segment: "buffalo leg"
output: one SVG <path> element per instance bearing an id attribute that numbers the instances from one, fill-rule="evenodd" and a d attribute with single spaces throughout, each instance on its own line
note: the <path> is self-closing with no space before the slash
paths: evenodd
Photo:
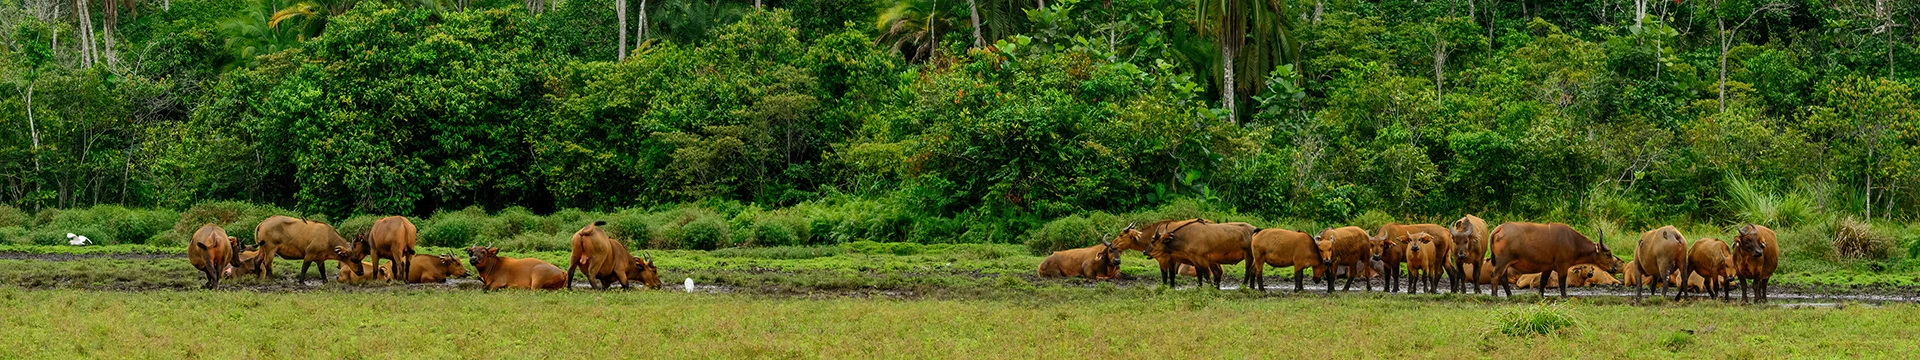
<path id="1" fill-rule="evenodd" d="M 1357 271 L 1349 271 L 1348 276 L 1350 281 L 1359 275 L 1364 274 L 1366 269 L 1371 265 L 1365 260 L 1362 260 L 1354 269 Z M 1371 283 L 1370 278 L 1361 278 L 1363 286 L 1363 290 L 1367 292 L 1371 292 Z"/>
<path id="2" fill-rule="evenodd" d="M 1544 298 L 1545 294 L 1545 290 L 1551 282 L 1553 278 L 1553 271 L 1549 270 L 1549 271 L 1541 273 L 1538 280 L 1537 288 L 1541 297 Z"/>
<path id="3" fill-rule="evenodd" d="M 1216 263 L 1208 264 L 1211 272 L 1212 280 L 1216 290 L 1220 289 L 1222 286 L 1224 275 L 1224 270 L 1222 265 Z"/>
<path id="4" fill-rule="evenodd" d="M 1296 284 L 1296 293 L 1304 291 L 1304 283 L 1303 279 L 1302 279 L 1305 275 L 1300 267 L 1296 266 L 1294 276 L 1293 274 L 1293 279 Z"/>
<path id="5" fill-rule="evenodd" d="M 1747 279 L 1744 277 L 1737 277 L 1737 281 L 1739 282 L 1738 286 L 1742 292 L 1742 303 L 1749 302 L 1749 296 L 1748 294 L 1751 287 L 1746 283 Z"/>
<path id="6" fill-rule="evenodd" d="M 1333 282 L 1336 273 L 1339 267 L 1335 266 L 1329 266 L 1325 272 L 1324 281 L 1327 288 L 1327 293 L 1330 294 L 1334 291 L 1335 286 Z"/>
<path id="7" fill-rule="evenodd" d="M 303 282 L 305 274 L 307 273 L 312 264 L 312 261 L 303 260 L 302 265 L 302 269 L 299 274 L 297 274 L 295 278 L 296 282 Z M 324 280 L 324 264 L 322 264 L 322 276 Z"/>
<path id="8" fill-rule="evenodd" d="M 1767 293 L 1770 287 L 1770 278 L 1760 278 L 1757 282 L 1758 287 L 1756 290 L 1756 296 L 1760 303 L 1767 303 Z"/>

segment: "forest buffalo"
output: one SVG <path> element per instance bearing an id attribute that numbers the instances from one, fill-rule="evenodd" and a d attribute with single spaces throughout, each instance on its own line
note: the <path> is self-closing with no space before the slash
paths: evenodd
<path id="1" fill-rule="evenodd" d="M 1639 275 L 1643 277 L 1648 288 L 1656 296 L 1661 296 L 1660 287 L 1669 285 L 1665 282 L 1653 281 L 1648 279 L 1666 279 L 1683 270 L 1686 263 L 1686 246 L 1684 237 L 1674 226 L 1665 226 L 1644 233 L 1639 240 L 1635 254 Z M 1636 285 L 1636 301 L 1642 296 L 1642 290 Z M 1681 295 L 1676 292 L 1675 299 L 1679 299 Z"/>
<path id="2" fill-rule="evenodd" d="M 474 246 L 467 249 L 469 261 L 475 268 L 485 288 L 489 290 L 504 288 L 533 289 L 561 289 L 568 286 L 564 271 L 549 263 L 538 259 L 526 258 L 510 258 L 498 256 L 498 248 Z"/>
<path id="3" fill-rule="evenodd" d="M 255 259 L 262 281 L 272 276 L 273 257 L 302 261 L 302 269 L 295 279 L 303 279 L 311 265 L 319 265 L 320 279 L 325 282 L 325 261 L 332 260 L 347 264 L 359 275 L 372 271 L 361 266 L 361 258 L 354 256 L 359 252 L 348 249 L 351 245 L 331 226 L 324 223 L 284 216 L 274 216 L 266 219 L 256 227 L 255 241 L 259 243 L 261 256 Z"/>
<path id="4" fill-rule="evenodd" d="M 1485 221 L 1475 216 L 1470 214 L 1453 223 L 1449 228 L 1450 237 L 1454 242 L 1453 253 L 1453 262 L 1456 268 L 1454 273 L 1461 274 L 1477 274 L 1487 271 L 1481 268 L 1488 251 L 1488 246 L 1486 236 L 1488 230 Z M 1473 293 L 1479 293 L 1479 286 L 1478 275 L 1471 285 Z M 1476 268 L 1468 271 L 1467 266 L 1472 266 Z"/>
<path id="5" fill-rule="evenodd" d="M 1441 276 L 1439 272 L 1445 271 L 1444 263 L 1446 250 L 1442 250 L 1446 241 L 1435 240 L 1433 236 L 1424 232 L 1418 232 L 1409 235 L 1404 243 L 1405 248 L 1404 255 L 1407 264 L 1408 272 L 1407 276 L 1409 280 L 1408 293 L 1417 293 L 1421 284 L 1426 284 L 1428 293 L 1437 293 L 1436 289 Z M 1456 276 L 1453 280 L 1460 280 Z"/>
<path id="6" fill-rule="evenodd" d="M 1693 282 L 1702 286 L 1710 299 L 1717 295 L 1721 295 L 1730 300 L 1730 294 L 1724 286 L 1734 269 L 1733 260 L 1726 243 L 1717 239 L 1709 238 L 1703 238 L 1696 241 L 1688 252 L 1687 262 L 1683 268 L 1683 272 L 1700 276 L 1705 283 Z M 1681 284 L 1681 288 L 1686 288 L 1692 278 L 1687 278 Z"/>
<path id="7" fill-rule="evenodd" d="M 590 286 L 604 290 L 609 289 L 617 282 L 623 289 L 630 288 L 630 281 L 638 276 L 630 272 L 634 260 L 625 245 L 614 239 L 601 227 L 606 225 L 606 221 L 597 221 L 584 227 L 573 234 L 571 241 L 571 254 L 566 273 L 568 282 L 572 279 L 576 269 L 583 270 Z"/>
<path id="8" fill-rule="evenodd" d="M 1265 290 L 1264 272 L 1267 266 L 1293 268 L 1293 278 L 1296 285 L 1296 291 L 1303 291 L 1304 287 L 1305 270 L 1310 269 L 1321 271 L 1331 264 L 1322 254 L 1310 235 L 1302 232 L 1282 229 L 1264 229 L 1253 235 L 1248 266 L 1247 275 L 1252 281 L 1255 290 Z"/>
<path id="9" fill-rule="evenodd" d="M 1162 256 L 1183 259 L 1195 267 L 1203 286 L 1209 278 L 1216 289 L 1220 288 L 1224 273 L 1222 265 L 1236 264 L 1246 259 L 1250 251 L 1252 235 L 1261 229 L 1246 223 L 1211 223 L 1189 222 L 1177 225 L 1162 225 L 1151 242 L 1152 254 L 1157 258 Z M 1162 270 L 1168 286 L 1172 286 L 1172 273 L 1177 268 L 1165 265 Z"/>
<path id="10" fill-rule="evenodd" d="M 1333 279 L 1338 267 L 1343 266 L 1354 269 L 1347 272 L 1347 280 L 1344 291 L 1350 291 L 1355 275 L 1362 274 L 1371 261 L 1377 261 L 1382 258 L 1381 254 L 1390 246 L 1387 242 L 1375 240 L 1359 227 L 1348 226 L 1346 227 L 1326 229 L 1314 238 L 1315 242 L 1327 241 L 1323 255 L 1336 271 L 1328 271 L 1326 279 L 1329 294 L 1334 290 Z M 1363 289 L 1371 292 L 1371 282 L 1363 279 Z"/>
<path id="11" fill-rule="evenodd" d="M 1093 246 L 1059 251 L 1054 252 L 1043 260 L 1038 269 L 1038 276 L 1043 278 L 1058 277 L 1081 277 L 1091 279 L 1110 279 L 1118 276 L 1120 250 L 1109 242 L 1104 242 Z"/>
<path id="12" fill-rule="evenodd" d="M 1572 265 L 1593 264 L 1611 273 L 1617 271 L 1620 263 L 1604 243 L 1604 233 L 1599 233 L 1600 242 L 1591 240 L 1568 225 L 1557 223 L 1550 224 L 1511 222 L 1498 226 L 1490 233 L 1495 271 L 1495 280 L 1500 282 L 1498 290 L 1505 290 L 1507 296 L 1512 296 L 1511 287 L 1506 286 L 1503 275 L 1516 270 L 1522 273 L 1541 273 L 1548 278 L 1569 276 Z M 1560 289 L 1562 298 L 1566 296 L 1564 281 Z M 1545 287 L 1541 287 L 1540 295 L 1545 297 Z"/>
<path id="13" fill-rule="evenodd" d="M 1754 299 L 1761 303 L 1766 301 L 1771 277 L 1776 269 L 1778 261 L 1778 248 L 1775 233 L 1765 226 L 1749 224 L 1739 228 L 1738 233 L 1732 248 L 1734 254 L 1735 274 L 1742 291 L 1742 301 L 1748 301 L 1748 288 L 1747 281 L 1753 280 Z"/>
<path id="14" fill-rule="evenodd" d="M 444 283 L 447 279 L 463 277 L 468 274 L 466 268 L 452 252 L 444 255 L 416 254 L 410 256 L 408 263 L 411 267 L 405 274 L 404 281 L 408 283 Z M 381 266 L 380 271 L 384 271 L 389 275 L 398 273 L 391 271 L 395 263 L 390 262 Z M 389 277 L 398 280 L 403 279 L 398 276 Z"/>
<path id="15" fill-rule="evenodd" d="M 191 264 L 203 274 L 206 279 L 205 288 L 210 289 L 217 286 L 224 273 L 234 266 L 238 265 L 238 242 L 236 238 L 227 236 L 224 230 L 214 224 L 209 223 L 204 225 L 193 234 L 187 253 Z"/>
<path id="16" fill-rule="evenodd" d="M 1407 225 L 1390 223 L 1381 227 L 1373 236 L 1377 239 L 1385 239 L 1393 249 L 1382 254 L 1382 259 L 1386 264 L 1387 292 L 1397 291 L 1400 264 L 1405 262 L 1405 247 L 1411 234 L 1421 232 L 1429 234 L 1435 242 L 1430 245 L 1440 254 L 1448 254 L 1453 252 L 1453 242 L 1448 228 L 1434 224 L 1417 224 Z M 1451 289 L 1457 292 L 1459 288 L 1455 283 L 1460 278 L 1450 273 L 1452 267 L 1444 264 L 1453 259 L 1441 255 L 1435 262 L 1443 267 L 1434 276 L 1436 284 L 1441 274 L 1447 275 Z M 1408 277 L 1409 286 L 1415 285 L 1415 279 Z M 1413 293 L 1410 287 L 1409 293 Z"/>
<path id="17" fill-rule="evenodd" d="M 356 236 L 351 249 L 356 256 L 372 256 L 371 263 L 376 267 L 380 267 L 382 258 L 399 264 L 388 269 L 399 270 L 387 278 L 396 279 L 405 279 L 410 278 L 407 273 L 412 269 L 411 261 L 417 238 L 417 228 L 403 216 L 389 216 L 377 220 L 367 232 Z"/>

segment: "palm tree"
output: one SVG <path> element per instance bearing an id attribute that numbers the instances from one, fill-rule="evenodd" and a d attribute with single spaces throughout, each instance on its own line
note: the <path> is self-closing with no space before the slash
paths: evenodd
<path id="1" fill-rule="evenodd" d="M 1222 107 L 1227 110 L 1230 120 L 1238 124 L 1237 98 L 1252 95 L 1254 84 L 1259 84 L 1269 70 L 1282 63 L 1298 64 L 1300 46 L 1292 33 L 1293 9 L 1282 0 L 1195 0 L 1195 13 L 1199 17 L 1192 22 L 1193 29 L 1212 40 L 1220 57 Z M 1253 46 L 1248 50 L 1249 40 Z"/>
<path id="2" fill-rule="evenodd" d="M 947 22 L 935 15 L 937 0 L 922 1 L 914 0 L 903 0 L 896 3 L 879 14 L 877 24 L 880 35 L 875 40 L 880 44 L 886 45 L 895 52 L 901 54 L 909 61 L 922 61 L 930 59 L 938 45 L 937 33 L 942 28 L 948 27 Z"/>

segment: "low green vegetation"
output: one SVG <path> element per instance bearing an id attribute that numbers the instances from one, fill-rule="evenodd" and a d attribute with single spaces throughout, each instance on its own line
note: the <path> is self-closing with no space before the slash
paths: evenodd
<path id="1" fill-rule="evenodd" d="M 0 308 L 10 316 L 0 323 L 0 345 L 21 358 L 143 358 L 382 357 L 395 354 L 429 357 L 855 358 L 862 357 L 953 358 L 1178 358 L 1197 357 L 1262 358 L 1379 356 L 1460 358 L 1555 357 L 1631 358 L 1653 356 L 1886 358 L 1920 351 L 1912 323 L 1920 320 L 1920 306 L 1905 304 L 1827 308 L 1742 307 L 1708 303 L 1652 308 L 1574 300 L 1568 306 L 1391 299 L 1363 295 L 1250 299 L 1233 295 L 1102 288 L 1052 288 L 999 299 L 905 301 L 832 297 L 821 299 L 645 291 L 587 292 L 487 292 L 425 289 L 390 292 L 306 292 L 272 293 L 217 291 L 159 292 L 28 291 L 0 286 Z M 1497 332 L 1507 315 L 1549 308 L 1553 322 L 1574 322 L 1547 335 L 1509 336 Z"/>

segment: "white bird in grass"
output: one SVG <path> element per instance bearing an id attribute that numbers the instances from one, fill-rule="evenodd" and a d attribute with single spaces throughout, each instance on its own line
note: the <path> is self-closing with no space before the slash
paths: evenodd
<path id="1" fill-rule="evenodd" d="M 67 233 L 66 237 L 70 239 L 69 244 L 73 246 L 80 246 L 87 245 L 91 244 L 91 240 L 84 236 L 80 236 L 73 233 Z"/>
<path id="2" fill-rule="evenodd" d="M 689 278 L 686 278 L 684 284 L 686 292 L 690 293 L 694 291 L 695 287 L 693 279 Z"/>

